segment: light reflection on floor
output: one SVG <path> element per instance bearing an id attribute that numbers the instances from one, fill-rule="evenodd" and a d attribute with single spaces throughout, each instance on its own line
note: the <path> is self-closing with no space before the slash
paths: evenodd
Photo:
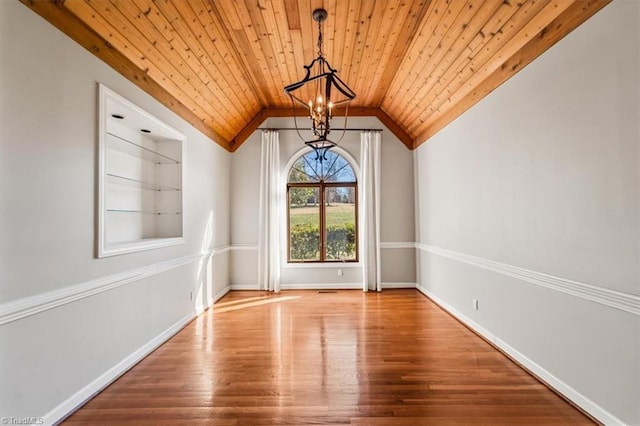
<path id="1" fill-rule="evenodd" d="M 216 307 L 220 307 L 245 303 L 256 300 L 261 300 L 266 299 L 271 297 L 267 295 L 264 296 L 258 296 L 239 299 L 235 299 L 227 302 L 216 302 L 214 306 L 214 308 Z"/>
<path id="2" fill-rule="evenodd" d="M 294 296 L 272 297 L 258 297 L 250 298 L 248 303 L 246 298 L 239 302 L 232 305 L 222 306 L 217 304 L 213 306 L 213 310 L 214 314 L 227 312 L 263 305 L 274 303 L 278 303 L 290 300 L 298 299 L 303 296 Z"/>

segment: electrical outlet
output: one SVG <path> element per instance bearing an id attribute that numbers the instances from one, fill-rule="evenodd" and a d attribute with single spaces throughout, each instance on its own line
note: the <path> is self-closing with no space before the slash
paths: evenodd
<path id="1" fill-rule="evenodd" d="M 479 309 L 479 303 L 478 299 L 473 299 L 473 309 L 476 311 L 480 310 Z"/>
<path id="2" fill-rule="evenodd" d="M 342 269 L 338 269 L 337 271 L 337 275 L 339 276 L 343 276 L 343 271 Z"/>

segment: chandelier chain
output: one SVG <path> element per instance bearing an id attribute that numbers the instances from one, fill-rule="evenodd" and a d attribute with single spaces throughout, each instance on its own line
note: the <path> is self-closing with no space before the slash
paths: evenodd
<path id="1" fill-rule="evenodd" d="M 318 55 L 321 57 L 323 57 L 322 45 L 323 43 L 322 25 L 322 21 L 318 21 L 318 31 L 319 31 L 317 47 L 319 48 Z"/>

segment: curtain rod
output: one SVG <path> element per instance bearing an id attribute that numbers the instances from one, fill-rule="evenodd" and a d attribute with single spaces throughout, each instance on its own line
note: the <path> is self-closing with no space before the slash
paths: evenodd
<path id="1" fill-rule="evenodd" d="M 330 130 L 337 131 L 373 131 L 380 132 L 384 130 L 382 129 L 375 129 L 355 128 L 333 128 Z M 294 126 L 294 128 L 289 127 L 283 128 L 275 128 L 269 127 L 267 128 L 263 127 L 259 127 L 255 130 L 278 130 L 276 131 L 285 130 L 297 130 Z M 310 131 L 312 130 L 310 129 L 300 129 L 301 132 Z"/>

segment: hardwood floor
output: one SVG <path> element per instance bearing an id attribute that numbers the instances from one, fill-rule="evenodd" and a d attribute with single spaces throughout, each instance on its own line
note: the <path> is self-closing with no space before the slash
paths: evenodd
<path id="1" fill-rule="evenodd" d="M 259 292 L 232 292 L 70 417 L 64 424 L 135 424 L 292 425 L 323 424 L 342 425 L 512 424 L 592 424 L 590 420 L 415 290 L 386 290 L 381 293 L 344 290 L 332 294 L 313 291 L 289 291 L 276 295 Z"/>

